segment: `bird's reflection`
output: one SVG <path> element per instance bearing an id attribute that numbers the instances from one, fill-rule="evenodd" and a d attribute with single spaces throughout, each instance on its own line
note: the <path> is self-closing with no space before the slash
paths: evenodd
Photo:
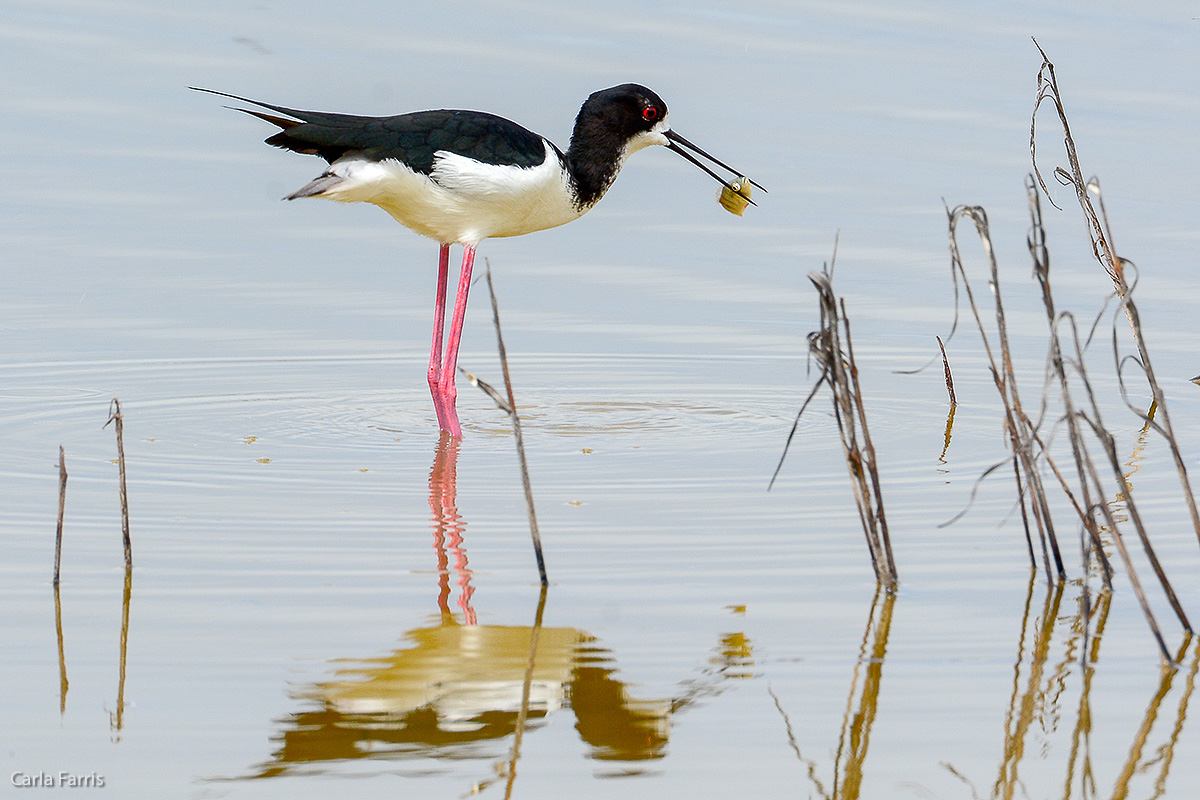
<path id="1" fill-rule="evenodd" d="M 426 623 L 403 634 L 403 645 L 374 658 L 348 658 L 331 663 L 331 678 L 293 690 L 292 697 L 305 706 L 282 720 L 271 760 L 256 767 L 252 777 L 321 773 L 335 768 L 332 762 L 356 759 L 488 759 L 498 762 L 497 771 L 513 779 L 521 735 L 543 727 L 548 715 L 569 708 L 575 715 L 575 728 L 593 759 L 641 763 L 665 756 L 672 715 L 691 705 L 697 698 L 719 692 L 726 678 L 746 677 L 753 665 L 751 644 L 742 633 L 725 634 L 699 679 L 685 683 L 677 697 L 636 698 L 618 676 L 614 657 L 596 638 L 577 628 L 540 626 L 544 594 L 532 625 L 479 625 L 472 603 L 473 590 L 463 537 L 465 525 L 456 508 L 456 470 L 460 441 L 444 434 L 438 444 L 429 483 L 438 579 L 438 611 Z M 459 591 L 456 611 L 451 611 L 452 581 Z"/>
<path id="2" fill-rule="evenodd" d="M 285 719 L 280 748 L 262 772 L 263 776 L 285 772 L 299 765 L 341 759 L 398 756 L 428 756 L 448 758 L 499 757 L 499 751 L 481 749 L 478 745 L 501 740 L 515 733 L 530 650 L 532 627 L 466 625 L 445 617 L 433 625 L 408 631 L 404 637 L 409 645 L 373 659 L 348 659 L 337 664 L 332 678 L 294 691 L 293 696 L 310 706 Z M 535 652 L 526 728 L 537 728 L 541 719 L 564 706 L 576 647 L 581 641 L 581 632 L 566 628 L 541 629 Z"/>

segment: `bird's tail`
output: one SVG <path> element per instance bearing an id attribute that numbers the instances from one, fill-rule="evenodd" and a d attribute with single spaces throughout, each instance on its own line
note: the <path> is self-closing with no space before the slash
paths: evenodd
<path id="1" fill-rule="evenodd" d="M 285 200 L 291 200 L 321 195 L 345 181 L 344 177 L 328 171 L 303 186 L 299 189 L 283 198 Z"/>

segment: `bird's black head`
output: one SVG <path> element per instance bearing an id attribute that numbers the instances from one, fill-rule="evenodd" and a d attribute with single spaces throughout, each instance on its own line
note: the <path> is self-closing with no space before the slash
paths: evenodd
<path id="1" fill-rule="evenodd" d="M 606 191 L 630 154 L 652 144 L 667 145 L 667 107 L 660 97 L 648 88 L 635 84 L 625 84 L 594 92 L 583 104 L 576 119 L 567 156 L 581 204 L 589 207 Z"/>
<path id="2" fill-rule="evenodd" d="M 698 158 L 702 158 L 736 175 L 740 174 L 670 129 L 666 104 L 657 94 L 644 86 L 629 83 L 595 92 L 585 101 L 576 119 L 567 158 L 580 206 L 589 207 L 599 199 L 611 184 L 627 158 L 633 153 L 649 145 L 660 145 L 668 147 L 733 191 L 733 187 Z"/>
<path id="3" fill-rule="evenodd" d="M 651 90 L 643 86 L 630 83 L 594 92 L 582 106 L 576 120 L 573 141 L 575 136 L 585 136 L 609 138 L 622 145 L 656 128 L 666 130 L 667 107 L 663 100 Z"/>

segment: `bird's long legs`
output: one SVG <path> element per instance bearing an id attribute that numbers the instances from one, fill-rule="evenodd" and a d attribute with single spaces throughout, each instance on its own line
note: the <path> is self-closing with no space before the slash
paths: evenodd
<path id="1" fill-rule="evenodd" d="M 444 405 L 440 394 L 439 385 L 442 369 L 442 348 L 447 291 L 450 244 L 441 244 L 440 248 L 433 335 L 428 373 L 428 381 L 440 430 L 448 430 L 445 419 Z"/>
<path id="2" fill-rule="evenodd" d="M 440 252 L 437 300 L 435 312 L 435 326 L 429 373 L 429 381 L 440 428 L 456 438 L 461 438 L 461 429 L 456 410 L 456 396 L 455 375 L 476 247 L 464 244 L 463 258 L 450 331 L 443 360 L 442 355 L 442 343 L 447 292 L 449 245 L 443 244 Z"/>

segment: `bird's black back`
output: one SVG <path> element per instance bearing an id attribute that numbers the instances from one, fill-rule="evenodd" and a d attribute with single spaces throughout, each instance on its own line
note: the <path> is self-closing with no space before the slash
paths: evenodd
<path id="1" fill-rule="evenodd" d="M 435 152 L 446 151 L 491 164 L 533 167 L 545 161 L 545 146 L 541 137 L 502 117 L 486 113 L 455 110 L 433 110 L 380 118 L 318 113 L 306 114 L 311 120 L 287 128 L 267 139 L 267 143 L 298 152 L 316 154 L 330 162 L 349 154 L 360 154 L 374 160 L 394 157 L 418 172 L 430 174 L 433 168 Z"/>
<path id="2" fill-rule="evenodd" d="M 545 160 L 545 139 L 508 119 L 490 113 L 460 110 L 431 110 L 386 117 L 372 117 L 291 109 L 229 95 L 224 95 L 294 117 L 290 120 L 247 109 L 240 109 L 281 127 L 281 131 L 266 139 L 267 143 L 296 152 L 317 155 L 331 163 L 351 153 L 375 160 L 395 158 L 419 173 L 431 174 L 436 152 L 446 151 L 490 164 L 535 167 Z"/>

